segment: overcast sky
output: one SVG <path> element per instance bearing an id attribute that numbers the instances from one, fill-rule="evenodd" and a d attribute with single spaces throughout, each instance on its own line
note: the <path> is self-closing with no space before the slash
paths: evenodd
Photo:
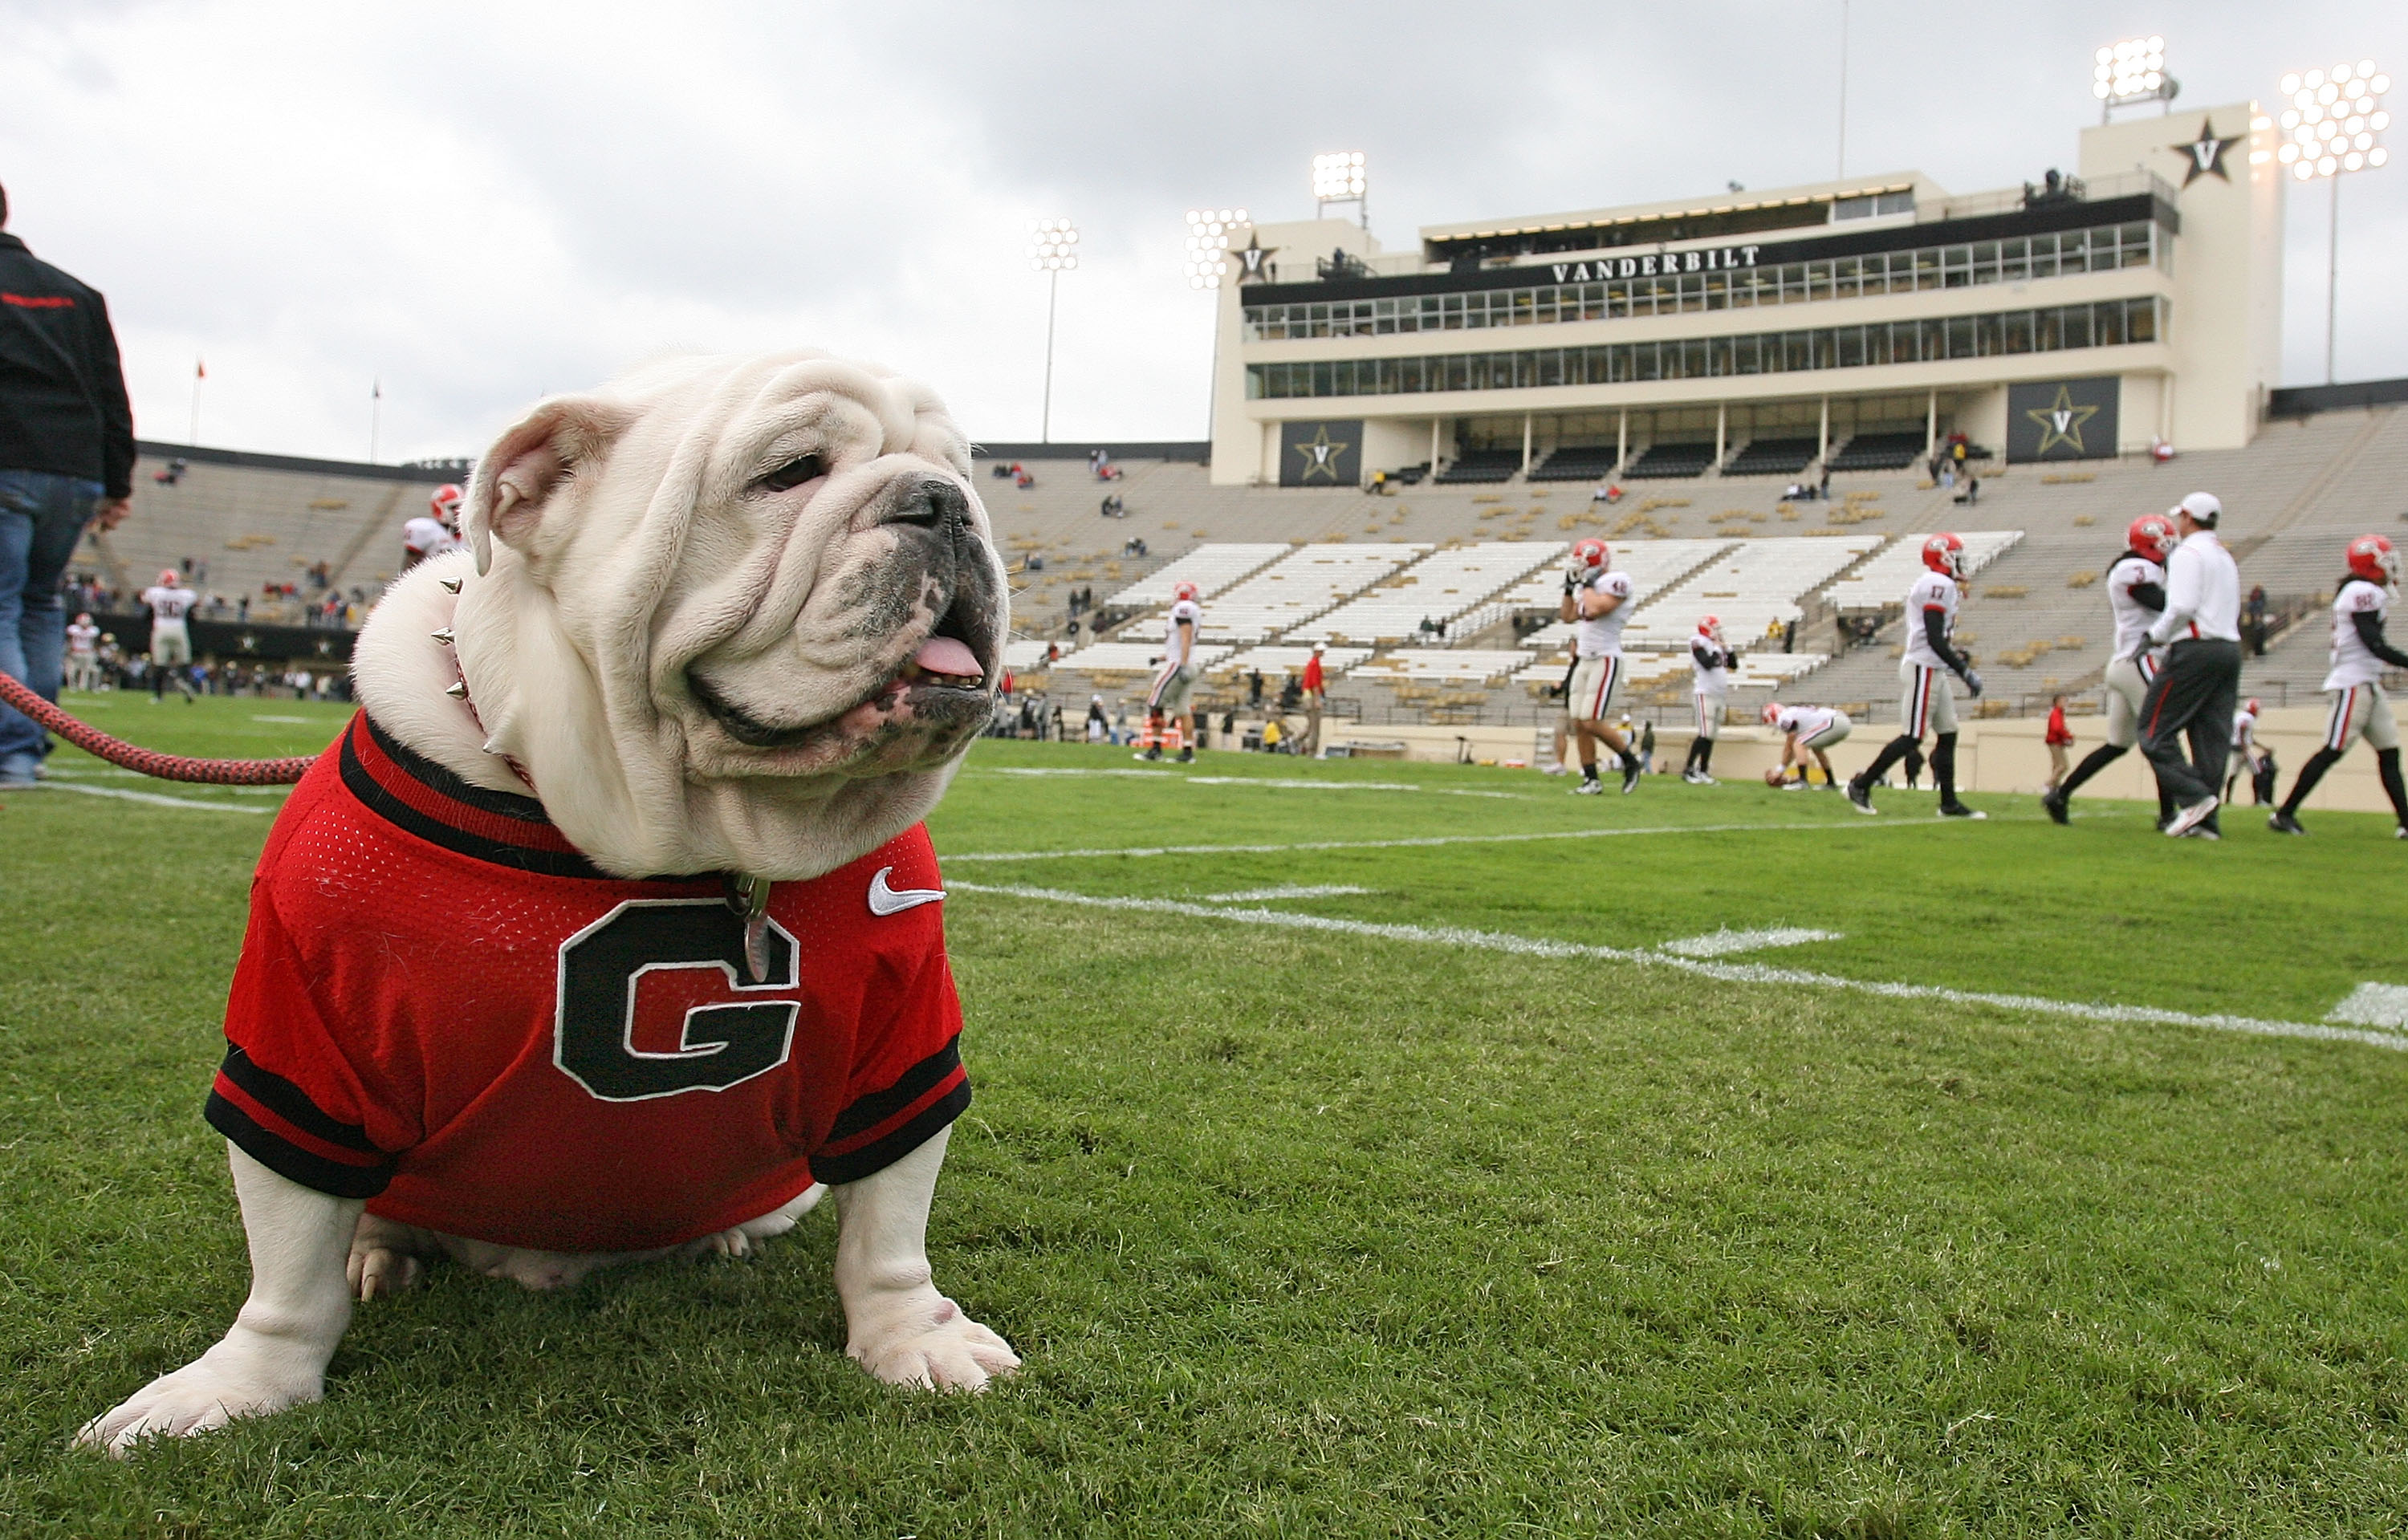
<path id="1" fill-rule="evenodd" d="M 16 235 L 109 295 L 144 436 L 186 437 L 195 356 L 207 359 L 202 443 L 345 459 L 368 452 L 371 380 L 383 382 L 382 459 L 474 453 L 538 392 L 583 387 L 663 349 L 816 346 L 883 361 L 933 383 L 977 437 L 1036 436 L 1047 295 L 1024 258 L 1031 221 L 1068 215 L 1082 227 L 1083 267 L 1061 282 L 1054 437 L 1201 437 L 1210 363 L 1210 304 L 1179 273 L 1186 207 L 1242 204 L 1263 220 L 1310 217 L 1309 158 L 1326 149 L 1367 151 L 1374 235 L 1408 247 L 1420 224 L 1818 180 L 1836 168 L 1841 1 L 1526 4 L 961 4 L 548 6 L 513 0 L 394 5 L 0 0 L 0 165 Z M 2186 106 L 2272 97 L 2279 72 L 2371 56 L 2396 72 L 2408 64 L 2408 7 L 2396 4 L 1852 3 L 1845 165 L 1852 174 L 1918 167 L 1957 192 L 2013 184 L 2074 160 L 2097 45 L 2162 31 Z M 2408 375 L 2408 298 L 2397 275 L 2408 242 L 2408 163 L 2347 178 L 2342 211 L 2340 378 Z M 2289 199 L 2285 382 L 2322 380 L 2327 187 Z"/>

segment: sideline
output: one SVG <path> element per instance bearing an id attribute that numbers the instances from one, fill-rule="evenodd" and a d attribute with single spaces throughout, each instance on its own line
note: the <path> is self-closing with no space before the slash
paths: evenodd
<path id="1" fill-rule="evenodd" d="M 1859 979 L 1753 963 L 1715 962 L 1653 949 L 1612 948 L 1460 928 L 1370 922 L 1258 908 L 1217 907 L 1174 900 L 1092 895 L 1042 888 L 952 882 L 954 891 L 1115 910 L 1168 914 L 1268 927 L 1303 930 L 1555 959 L 1594 959 L 1672 968 L 1719 981 L 1852 991 L 1899 999 L 1929 1000 L 2102 1022 L 2185 1026 L 2254 1035 L 2348 1042 L 2408 1052 L 2408 1036 L 2379 1031 L 2129 1005 L 2106 1005 L 2031 996 Z"/>
<path id="2" fill-rule="evenodd" d="M 217 811 L 272 815 L 280 809 L 280 803 L 274 807 L 207 801 L 79 783 L 60 778 L 51 778 L 38 783 L 39 789 L 67 791 L 94 796 L 124 800 L 149 805 Z"/>
<path id="3" fill-rule="evenodd" d="M 1885 828 L 1945 828 L 1940 820 L 1869 822 L 1831 820 L 1807 823 L 1742 823 L 1612 828 L 1488 834 L 1419 836 L 1373 840 L 1262 844 L 1067 848 L 1059 850 L 940 852 L 939 864 L 1116 857 L 1153 857 L 1173 855 L 1252 854 L 1361 849 L 1403 848 L 1670 834 L 1818 831 L 1872 832 Z"/>

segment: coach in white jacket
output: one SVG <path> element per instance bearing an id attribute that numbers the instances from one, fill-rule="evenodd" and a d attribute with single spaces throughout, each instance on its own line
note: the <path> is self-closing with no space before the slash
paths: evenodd
<path id="1" fill-rule="evenodd" d="M 2182 538 L 2167 561 L 2166 607 L 2146 635 L 2150 644 L 2169 646 L 2163 668 L 2152 684 L 2142 711 L 2143 749 L 2155 770 L 2160 791 L 2176 808 L 2164 832 L 2178 838 L 2195 832 L 2215 838 L 2214 814 L 2229 752 L 2242 665 L 2239 631 L 2240 595 L 2237 563 L 2214 533 L 2220 520 L 2221 502 L 2211 494 L 2194 492 L 2171 511 Z M 2187 734 L 2190 752 L 2186 762 L 2181 741 Z"/>

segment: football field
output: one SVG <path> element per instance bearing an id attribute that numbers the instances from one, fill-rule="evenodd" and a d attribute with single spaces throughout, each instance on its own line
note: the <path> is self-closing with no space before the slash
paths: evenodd
<path id="1" fill-rule="evenodd" d="M 648 1265 L 550 1297 L 439 1268 L 423 1290 L 359 1310 L 320 1405 L 109 1463 L 68 1449 L 74 1428 L 222 1333 L 248 1276 L 221 1141 L 200 1121 L 253 862 L 281 793 L 165 786 L 61 750 L 52 786 L 0 798 L 0 1181 L 5 1181 L 0 1533 L 68 1535 L 1021 1534 L 2341 1535 L 2392 1532 L 2408 1506 L 2408 1037 L 2364 986 L 2408 986 L 2408 852 L 2382 817 L 2309 812 L 2312 839 L 2281 840 L 2241 807 L 2218 845 L 2158 838 L 2142 804 L 2085 802 L 2060 829 L 2028 798 L 1971 796 L 1986 822 L 1941 822 L 1929 793 L 1886 792 L 1869 820 L 1831 794 L 1648 777 L 1633 796 L 1571 797 L 1563 779 L 1477 767 L 1209 754 L 1194 766 L 1134 764 L 1125 749 L 982 742 L 934 819 L 976 1102 L 956 1129 L 929 1236 L 939 1286 L 1015 1344 L 1027 1368 L 981 1399 L 882 1390 L 844 1359 L 828 1209 L 749 1261 Z M 256 756 L 315 749 L 348 709 L 249 699 L 158 706 L 125 695 L 69 700 L 97 724 L 153 748 Z"/>

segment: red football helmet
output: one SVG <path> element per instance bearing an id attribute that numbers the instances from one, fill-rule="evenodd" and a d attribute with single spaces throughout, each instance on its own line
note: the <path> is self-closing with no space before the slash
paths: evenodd
<path id="1" fill-rule="evenodd" d="M 2135 519 L 2128 528 L 2128 546 L 2131 551 L 2163 564 L 2180 537 L 2170 519 L 2162 514 L 2146 514 Z"/>
<path id="2" fill-rule="evenodd" d="M 1698 635 L 1720 643 L 1721 638 L 1721 623 L 1717 616 L 1708 615 L 1701 618 L 1697 625 Z"/>
<path id="3" fill-rule="evenodd" d="M 1193 602 L 1198 599 L 1199 590 L 1196 582 L 1183 580 L 1174 584 L 1173 594 L 1175 602 Z"/>
<path id="4" fill-rule="evenodd" d="M 2399 554 L 2387 537 L 2378 534 L 2368 534 L 2352 540 L 2346 549 L 2348 569 L 2358 578 L 2386 587 L 2398 586 L 2401 566 Z"/>
<path id="5" fill-rule="evenodd" d="M 178 584 L 180 575 L 177 569 L 163 569 L 159 575 L 157 581 L 159 586 L 173 587 Z"/>
<path id="6" fill-rule="evenodd" d="M 1922 549 L 1922 557 L 1927 568 L 1955 579 L 1964 578 L 1964 548 L 1962 540 L 1956 534 L 1943 532 L 1931 535 L 1925 541 Z"/>
<path id="7" fill-rule="evenodd" d="M 1762 707 L 1760 715 L 1762 722 L 1767 725 L 1776 725 L 1784 707 L 1778 701 L 1768 701 Z"/>
<path id="8" fill-rule="evenodd" d="M 2254 716 L 2260 714 L 2260 704 L 2258 698 L 2250 698 L 2245 703 L 2243 708 L 2249 715 Z"/>
<path id="9" fill-rule="evenodd" d="M 463 489 L 459 485 L 447 483 L 436 489 L 430 496 L 430 512 L 432 517 L 448 528 L 456 528 L 459 509 L 464 498 Z"/>
<path id="10" fill-rule="evenodd" d="M 1575 565 L 1584 571 L 1604 570 L 1610 563 L 1611 551 L 1605 541 L 1593 537 L 1583 539 L 1574 545 L 1572 554 Z"/>

